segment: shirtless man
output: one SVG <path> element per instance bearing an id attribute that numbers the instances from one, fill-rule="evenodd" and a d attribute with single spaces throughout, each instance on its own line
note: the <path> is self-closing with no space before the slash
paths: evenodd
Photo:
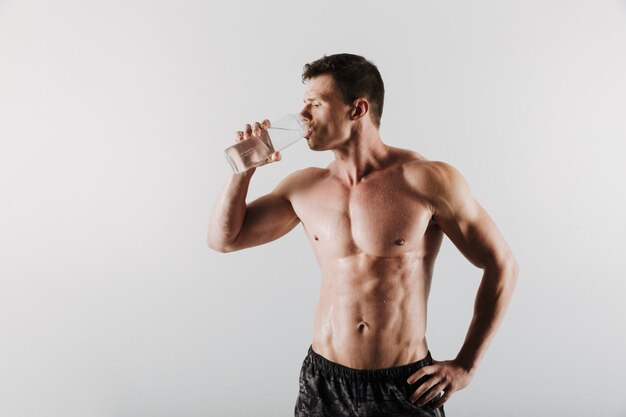
<path id="1" fill-rule="evenodd" d="M 313 151 L 334 151 L 335 159 L 327 168 L 307 168 L 289 175 L 270 193 L 246 204 L 247 190 L 255 169 L 230 177 L 212 212 L 208 237 L 208 247 L 221 252 L 230 252 L 266 243 L 282 237 L 301 222 L 321 269 L 321 292 L 315 316 L 313 340 L 300 375 L 300 387 L 295 416 L 444 416 L 443 405 L 453 393 L 467 386 L 503 318 L 517 279 L 517 264 L 503 237 L 490 217 L 474 198 L 461 174 L 448 164 L 428 160 L 414 152 L 385 145 L 378 136 L 384 97 L 383 82 L 377 68 L 363 57 L 346 53 L 324 57 L 304 66 L 303 79 L 307 84 L 301 115 L 308 121 L 307 143 Z M 474 314 L 465 341 L 455 359 L 435 362 L 430 356 L 425 337 L 428 298 L 435 261 L 445 233 L 466 258 L 484 272 L 476 297 Z M 237 140 L 266 135 L 267 120 L 237 133 Z M 278 152 L 267 163 L 280 160 Z"/>

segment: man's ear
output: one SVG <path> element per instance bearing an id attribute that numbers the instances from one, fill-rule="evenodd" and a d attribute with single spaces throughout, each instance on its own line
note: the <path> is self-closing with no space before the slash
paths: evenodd
<path id="1" fill-rule="evenodd" d="M 351 113 L 351 117 L 354 121 L 364 116 L 368 113 L 369 109 L 369 103 L 366 99 L 361 98 L 357 99 L 353 102 L 353 108 Z"/>

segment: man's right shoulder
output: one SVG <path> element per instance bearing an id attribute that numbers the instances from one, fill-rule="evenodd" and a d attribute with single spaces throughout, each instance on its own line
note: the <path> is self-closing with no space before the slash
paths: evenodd
<path id="1" fill-rule="evenodd" d="M 282 180 L 276 187 L 275 192 L 279 193 L 288 198 L 296 193 L 301 192 L 320 182 L 328 177 L 330 173 L 328 169 L 316 167 L 310 167 L 293 172 Z"/>

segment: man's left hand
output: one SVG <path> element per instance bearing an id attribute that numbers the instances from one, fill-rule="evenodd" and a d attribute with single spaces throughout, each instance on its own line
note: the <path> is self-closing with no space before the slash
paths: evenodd
<path id="1" fill-rule="evenodd" d="M 408 378 L 407 383 L 413 384 L 424 377 L 429 376 L 416 390 L 411 396 L 409 400 L 421 407 L 433 400 L 436 399 L 432 404 L 434 408 L 438 408 L 446 402 L 454 392 L 458 391 L 466 387 L 470 382 L 474 374 L 453 360 L 439 362 L 435 361 L 432 365 L 426 366 L 420 369 Z M 443 390 L 443 395 L 438 398 L 437 397 Z"/>

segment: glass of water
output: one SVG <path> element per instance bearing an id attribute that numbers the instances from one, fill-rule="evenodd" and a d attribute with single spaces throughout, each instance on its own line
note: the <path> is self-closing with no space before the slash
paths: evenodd
<path id="1" fill-rule="evenodd" d="M 225 150 L 225 155 L 234 173 L 238 174 L 263 164 L 267 162 L 273 153 L 280 151 L 305 137 L 307 130 L 306 120 L 300 114 L 290 114 L 281 118 L 275 122 L 271 122 L 270 126 L 267 130 L 268 135 L 263 138 L 253 137 L 241 141 Z"/>

